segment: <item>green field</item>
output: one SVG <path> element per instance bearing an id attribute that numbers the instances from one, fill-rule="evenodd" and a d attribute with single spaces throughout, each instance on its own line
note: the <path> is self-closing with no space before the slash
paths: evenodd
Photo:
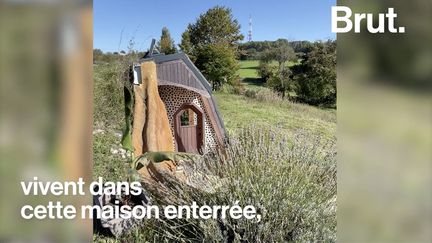
<path id="1" fill-rule="evenodd" d="M 255 90 L 258 90 L 264 87 L 264 83 L 262 82 L 261 78 L 258 73 L 258 69 L 259 61 L 257 60 L 246 60 L 244 61 L 240 61 L 240 68 L 238 72 L 238 74 L 242 80 L 242 82 L 245 86 L 247 88 Z"/>
<path id="2" fill-rule="evenodd" d="M 257 71 L 259 63 L 259 61 L 257 60 L 246 60 L 244 61 L 240 61 L 240 68 L 239 73 L 240 77 L 245 78 L 259 78 Z"/>
<path id="3" fill-rule="evenodd" d="M 327 138 L 331 138 L 335 135 L 336 127 L 336 114 L 334 110 L 324 110 L 306 105 L 287 102 L 273 103 L 259 101 L 242 96 L 224 93 L 215 93 L 214 95 L 220 112 L 221 112 L 225 125 L 229 133 L 235 133 L 241 128 L 247 127 L 252 125 L 264 128 L 277 128 L 286 133 L 291 135 L 297 131 L 302 130 L 318 136 L 323 136 Z"/>
<path id="4" fill-rule="evenodd" d="M 239 61 L 240 68 L 238 72 L 238 74 L 242 80 L 242 82 L 245 86 L 247 88 L 255 90 L 259 90 L 266 86 L 265 85 L 265 84 L 259 75 L 258 70 L 259 65 L 259 61 L 257 60 L 243 60 Z M 295 64 L 294 62 L 289 62 L 286 66 L 291 66 Z M 274 62 L 274 65 L 276 65 L 276 62 Z"/>

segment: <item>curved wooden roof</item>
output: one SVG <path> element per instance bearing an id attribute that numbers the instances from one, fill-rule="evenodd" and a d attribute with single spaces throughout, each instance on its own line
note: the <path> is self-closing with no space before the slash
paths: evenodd
<path id="1" fill-rule="evenodd" d="M 212 88 L 210 84 L 203 75 L 188 57 L 185 53 L 176 53 L 169 55 L 159 54 L 147 56 L 140 60 L 141 62 L 148 61 L 154 61 L 157 67 L 158 85 L 171 85 L 181 87 L 199 93 L 202 97 L 205 107 L 213 114 L 208 114 L 217 136 L 222 144 L 226 137 L 226 133 L 223 121 L 212 96 Z"/>

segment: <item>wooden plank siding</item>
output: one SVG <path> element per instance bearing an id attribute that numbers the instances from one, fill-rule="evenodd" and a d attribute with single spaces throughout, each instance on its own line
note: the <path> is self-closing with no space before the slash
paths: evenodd
<path id="1" fill-rule="evenodd" d="M 187 87 L 191 87 L 195 89 L 207 92 L 206 88 L 205 88 L 191 70 L 185 65 L 183 61 L 179 60 L 164 62 L 158 64 L 158 68 L 157 73 L 158 79 L 164 80 L 170 82 L 177 83 Z"/>

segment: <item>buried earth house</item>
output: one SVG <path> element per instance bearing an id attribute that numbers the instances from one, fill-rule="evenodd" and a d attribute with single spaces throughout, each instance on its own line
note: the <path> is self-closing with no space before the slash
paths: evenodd
<path id="1" fill-rule="evenodd" d="M 133 66 L 133 88 L 135 101 L 134 106 L 132 140 L 135 155 L 139 155 L 149 151 L 171 151 L 203 154 L 223 145 L 226 138 L 224 125 L 213 98 L 211 85 L 187 56 L 184 52 L 167 55 L 157 53 L 152 46 L 149 52 Z"/>
<path id="2" fill-rule="evenodd" d="M 196 162 L 202 155 L 225 146 L 226 134 L 224 125 L 213 98 L 210 84 L 184 53 L 179 53 L 168 55 L 157 53 L 154 49 L 154 40 L 149 52 L 129 69 L 130 81 L 125 87 L 126 128 L 123 133 L 122 143 L 125 148 L 133 151 L 134 156 L 131 164 L 134 170 L 128 174 L 130 180 L 139 180 L 146 183 L 161 182 L 166 178 L 165 172 L 186 183 L 190 186 L 204 190 L 211 190 L 211 187 L 203 187 L 203 178 L 210 178 L 201 176 L 197 173 L 190 174 L 185 168 L 185 160 Z M 103 234 L 119 236 L 139 224 L 140 220 L 136 217 L 126 218 L 106 217 L 100 219 L 94 218 L 94 231 Z M 127 205 L 129 199 L 138 209 L 147 204 L 150 200 L 144 192 L 140 195 L 130 195 L 130 198 L 124 195 L 110 195 L 94 196 L 94 203 L 101 207 L 112 208 L 113 201 L 117 200 Z"/>

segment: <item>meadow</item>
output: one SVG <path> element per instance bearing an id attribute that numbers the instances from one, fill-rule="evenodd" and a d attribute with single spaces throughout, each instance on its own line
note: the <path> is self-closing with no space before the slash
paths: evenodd
<path id="1" fill-rule="evenodd" d="M 282 100 L 277 95 L 267 88 L 260 78 L 257 71 L 259 63 L 257 60 L 249 60 L 245 61 L 240 61 L 240 67 L 239 74 L 246 90 L 244 95 L 239 95 L 228 92 L 213 92 L 219 109 L 222 114 L 227 130 L 234 133 L 239 129 L 252 124 L 264 127 L 276 127 L 283 132 L 291 135 L 299 130 L 307 131 L 315 135 L 322 136 L 329 138 L 334 137 L 336 130 L 336 110 L 319 108 L 299 103 L 294 103 L 286 100 Z"/>
<path id="2" fill-rule="evenodd" d="M 242 83 L 248 88 L 254 89 L 258 89 L 262 88 L 264 84 L 263 83 L 260 78 L 258 73 L 258 69 L 259 61 L 257 60 L 243 60 L 245 61 L 240 61 L 240 68 L 238 72 L 238 74 L 242 79 Z"/>
<path id="3" fill-rule="evenodd" d="M 238 199 L 240 205 L 252 204 L 256 206 L 264 219 L 259 222 L 244 219 L 238 220 L 203 220 L 183 219 L 169 220 L 164 218 L 147 220 L 138 227 L 117 239 L 98 235 L 93 236 L 96 242 L 132 242 L 136 241 L 167 242 L 277 242 L 285 241 L 304 242 L 318 241 L 336 242 L 336 149 L 335 145 L 336 117 L 335 110 L 318 108 L 281 99 L 264 85 L 256 72 L 258 61 L 241 62 L 240 74 L 245 91 L 241 94 L 231 92 L 229 88 L 213 93 L 230 138 L 230 144 L 227 148 L 228 156 L 211 155 L 195 162 L 194 169 L 196 173 L 206 174 L 208 178 L 216 178 L 217 183 L 206 182 L 214 191 L 210 192 L 187 185 L 172 178 L 167 178 L 168 183 L 155 189 L 150 185 L 143 184 L 153 202 L 161 205 L 174 204 L 178 205 L 195 201 L 200 205 L 220 205 L 231 204 Z M 121 130 L 124 120 L 122 83 L 118 79 L 119 68 L 115 63 L 94 65 L 94 139 L 93 143 L 94 159 L 94 179 L 101 175 L 107 180 L 126 180 L 130 159 L 120 145 Z"/>

